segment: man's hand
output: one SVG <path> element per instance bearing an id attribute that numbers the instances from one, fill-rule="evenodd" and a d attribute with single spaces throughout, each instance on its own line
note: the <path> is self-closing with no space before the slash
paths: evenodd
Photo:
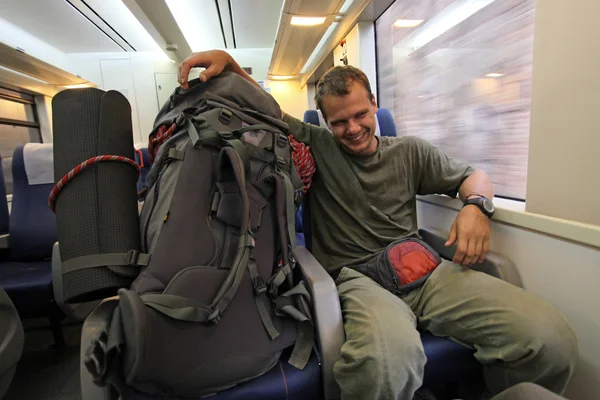
<path id="1" fill-rule="evenodd" d="M 188 78 L 191 68 L 200 67 L 207 68 L 201 72 L 199 77 L 202 82 L 205 82 L 209 79 L 219 74 L 225 70 L 231 69 L 235 63 L 232 57 L 227 52 L 220 50 L 213 50 L 209 51 L 194 53 L 187 58 L 179 65 L 177 81 L 184 89 L 188 89 Z"/>
<path id="2" fill-rule="evenodd" d="M 445 246 L 450 246 L 457 242 L 457 250 L 454 257 L 453 262 L 467 266 L 479 262 L 483 262 L 489 249 L 490 233 L 490 224 L 489 219 L 476 205 L 469 205 L 462 208 L 457 217 L 452 225 L 450 234 Z"/>

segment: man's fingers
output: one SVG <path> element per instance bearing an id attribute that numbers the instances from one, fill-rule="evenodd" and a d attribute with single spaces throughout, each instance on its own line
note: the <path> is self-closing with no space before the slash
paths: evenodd
<path id="1" fill-rule="evenodd" d="M 459 236 L 457 240 L 457 248 L 453 262 L 457 264 L 462 264 L 466 256 L 468 248 L 468 239 L 463 235 L 459 235 Z"/>
<path id="2" fill-rule="evenodd" d="M 224 67 L 215 63 L 210 65 L 207 69 L 201 72 L 199 77 L 202 82 L 206 82 L 207 81 L 211 78 L 215 76 L 220 74 L 223 71 Z"/>
<path id="3" fill-rule="evenodd" d="M 178 72 L 178 83 L 185 89 L 189 88 L 188 87 L 188 79 L 191 68 L 190 64 L 189 64 L 185 61 L 180 64 Z"/>
<path id="4" fill-rule="evenodd" d="M 485 260 L 487 253 L 489 250 L 489 238 L 485 238 L 483 241 L 482 246 L 482 252 L 479 258 L 478 262 L 481 263 Z"/>
<path id="5" fill-rule="evenodd" d="M 477 250 L 478 242 L 476 238 L 471 238 L 468 240 L 467 251 L 466 255 L 463 261 L 463 265 L 472 265 L 477 258 L 476 256 Z"/>
<path id="6" fill-rule="evenodd" d="M 456 242 L 457 234 L 456 225 L 454 222 L 451 227 L 451 230 L 447 241 L 445 244 L 446 247 L 451 246 Z"/>

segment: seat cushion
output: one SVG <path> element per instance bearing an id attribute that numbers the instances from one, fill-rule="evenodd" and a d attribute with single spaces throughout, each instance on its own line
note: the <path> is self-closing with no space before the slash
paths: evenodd
<path id="1" fill-rule="evenodd" d="M 442 385 L 447 383 L 464 382 L 481 379 L 482 373 L 482 365 L 474 358 L 474 351 L 447 338 L 437 337 L 426 331 L 420 331 L 421 337 L 427 360 L 424 376 L 424 386 Z"/>
<path id="2" fill-rule="evenodd" d="M 322 398 L 322 384 L 320 367 L 317 359 L 314 353 L 304 370 L 300 371 L 286 362 L 290 354 L 288 349 L 282 356 L 279 362 L 270 370 L 265 374 L 255 379 L 236 386 L 209 398 L 212 400 L 247 400 L 251 399 L 272 400 L 286 399 L 290 400 L 313 399 L 317 400 Z"/>
<path id="3" fill-rule="evenodd" d="M 47 260 L 46 261 L 30 262 L 8 262 L 0 263 L 0 287 L 4 289 L 12 301 L 22 317 L 40 315 L 44 315 L 53 297 L 51 265 L 51 261 Z"/>

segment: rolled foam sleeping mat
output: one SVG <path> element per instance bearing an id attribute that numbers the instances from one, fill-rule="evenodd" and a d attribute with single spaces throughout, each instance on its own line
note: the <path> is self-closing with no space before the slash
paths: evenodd
<path id="1" fill-rule="evenodd" d="M 65 303 L 77 303 L 91 301 L 116 295 L 118 289 L 128 287 L 139 272 L 139 267 L 128 265 L 124 262 L 95 266 L 101 258 L 90 256 L 107 255 L 140 251 L 138 206 L 136 189 L 137 173 L 134 167 L 123 162 L 109 161 L 89 166 L 65 185 L 56 198 L 55 207 Z M 54 96 L 52 103 L 54 156 L 54 176 L 57 181 L 79 164 L 93 157 L 104 155 L 115 155 L 134 159 L 134 152 L 130 103 L 122 94 L 116 91 L 104 91 L 92 88 L 63 91 Z"/>

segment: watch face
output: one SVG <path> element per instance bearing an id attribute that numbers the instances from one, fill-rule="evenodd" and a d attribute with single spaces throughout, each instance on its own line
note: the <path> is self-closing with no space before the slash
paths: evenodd
<path id="1" fill-rule="evenodd" d="M 494 205 L 493 204 L 490 200 L 486 199 L 483 199 L 483 206 L 488 213 L 494 213 L 495 209 Z"/>

